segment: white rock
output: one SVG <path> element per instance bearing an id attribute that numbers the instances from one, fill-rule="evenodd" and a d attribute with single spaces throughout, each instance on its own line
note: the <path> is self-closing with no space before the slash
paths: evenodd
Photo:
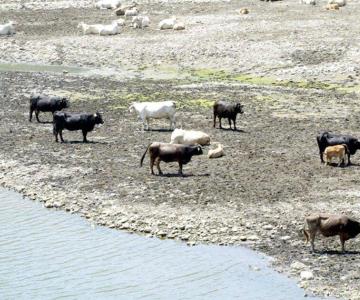
<path id="1" fill-rule="evenodd" d="M 308 267 L 304 264 L 298 261 L 293 262 L 290 266 L 290 269 L 293 270 L 303 270 L 307 268 Z"/>

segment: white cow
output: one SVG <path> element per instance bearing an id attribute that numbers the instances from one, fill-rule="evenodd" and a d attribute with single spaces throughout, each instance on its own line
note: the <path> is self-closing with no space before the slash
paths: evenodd
<path id="1" fill-rule="evenodd" d="M 117 21 L 113 21 L 112 24 L 108 25 L 103 25 L 101 29 L 100 30 L 99 34 L 102 35 L 114 35 L 119 33 L 120 31 L 120 29 Z"/>
<path id="2" fill-rule="evenodd" d="M 145 16 L 134 16 L 132 19 L 132 26 L 135 28 L 140 28 L 142 29 L 149 26 L 150 21 L 149 17 Z"/>
<path id="3" fill-rule="evenodd" d="M 214 149 L 209 150 L 208 153 L 208 158 L 218 158 L 224 155 L 223 146 L 222 144 L 218 143 L 218 147 Z"/>
<path id="4" fill-rule="evenodd" d="M 175 102 L 171 101 L 166 101 L 162 102 L 133 102 L 129 108 L 130 113 L 137 112 L 142 121 L 144 126 L 144 130 L 149 130 L 149 119 L 153 118 L 156 119 L 161 119 L 165 118 L 170 120 L 170 128 L 175 128 L 176 124 L 175 120 L 176 106 Z"/>
<path id="5" fill-rule="evenodd" d="M 302 4 L 315 5 L 316 5 L 316 0 L 300 0 L 301 5 Z"/>
<path id="6" fill-rule="evenodd" d="M 201 131 L 187 130 L 180 129 L 176 129 L 172 132 L 171 137 L 171 144 L 184 144 L 193 145 L 197 144 L 202 145 L 209 145 L 210 143 L 210 136 L 205 133 Z"/>
<path id="7" fill-rule="evenodd" d="M 139 14 L 139 10 L 135 7 L 131 9 L 128 9 L 126 10 L 124 16 L 125 14 L 125 18 L 129 18 L 135 16 L 137 16 Z"/>
<path id="8" fill-rule="evenodd" d="M 95 7 L 101 9 L 115 9 L 121 6 L 121 0 L 100 0 L 96 2 Z"/>
<path id="9" fill-rule="evenodd" d="M 118 26 L 118 21 L 113 21 L 112 24 L 108 25 L 98 24 L 93 24 L 89 25 L 84 23 L 84 22 L 79 23 L 77 27 L 82 29 L 84 35 L 91 34 L 107 35 L 111 35 L 118 34 L 120 31 L 119 24 Z"/>
<path id="10" fill-rule="evenodd" d="M 15 34 L 15 28 L 16 22 L 13 21 L 9 21 L 8 23 L 1 25 L 0 26 L 0 35 L 8 35 Z"/>
<path id="11" fill-rule="evenodd" d="M 176 17 L 170 17 L 172 18 L 161 20 L 163 21 L 160 21 L 158 26 L 160 30 L 169 29 L 173 29 L 174 26 L 176 22 Z"/>
<path id="12" fill-rule="evenodd" d="M 329 0 L 328 3 L 329 4 L 336 4 L 340 7 L 342 7 L 346 5 L 346 0 Z"/>

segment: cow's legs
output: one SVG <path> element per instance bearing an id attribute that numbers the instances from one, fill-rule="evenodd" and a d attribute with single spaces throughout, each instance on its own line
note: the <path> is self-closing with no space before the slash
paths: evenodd
<path id="1" fill-rule="evenodd" d="M 34 109 L 30 108 L 29 119 L 30 123 L 32 120 L 33 110 Z"/>
<path id="2" fill-rule="evenodd" d="M 350 157 L 350 153 L 348 153 L 348 165 L 351 165 Z"/>
<path id="3" fill-rule="evenodd" d="M 159 173 L 159 175 L 163 175 L 163 173 L 161 169 L 160 168 L 160 158 L 159 157 L 155 159 L 155 163 Z"/>
<path id="4" fill-rule="evenodd" d="M 324 163 L 323 156 L 323 151 L 320 150 L 319 152 L 321 161 L 321 163 Z"/>
<path id="5" fill-rule="evenodd" d="M 170 119 L 170 127 L 171 129 L 175 129 L 176 127 L 176 121 L 175 116 L 171 116 Z"/>
<path id="6" fill-rule="evenodd" d="M 153 169 L 154 163 L 154 159 L 153 156 L 152 158 L 150 154 L 150 164 L 151 174 L 154 175 L 155 175 Z"/>
<path id="7" fill-rule="evenodd" d="M 213 121 L 213 128 L 217 127 L 216 126 L 216 115 L 214 112 Z"/>
<path id="8" fill-rule="evenodd" d="M 183 163 L 180 161 L 178 162 L 179 166 L 179 172 L 178 170 L 179 175 L 183 176 L 182 167 L 183 169 Z"/>
<path id="9" fill-rule="evenodd" d="M 86 130 L 82 130 L 83 136 L 83 142 L 86 143 L 88 142 L 87 137 L 86 138 L 87 134 L 87 131 Z"/>
<path id="10" fill-rule="evenodd" d="M 229 118 L 228 117 L 228 121 L 230 129 L 232 129 L 231 123 L 231 119 Z"/>
<path id="11" fill-rule="evenodd" d="M 38 123 L 39 122 L 40 124 L 41 121 L 39 119 L 39 111 L 37 110 L 35 110 L 35 115 Z"/>
<path id="12" fill-rule="evenodd" d="M 222 129 L 221 118 L 220 116 L 219 119 L 219 128 Z"/>
<path id="13" fill-rule="evenodd" d="M 345 241 L 347 240 L 345 236 L 341 234 L 340 235 L 341 246 L 341 250 L 344 254 L 345 252 Z"/>
<path id="14" fill-rule="evenodd" d="M 59 134 L 60 136 L 61 142 L 65 142 L 64 141 L 62 133 L 62 130 L 59 130 Z"/>
<path id="15" fill-rule="evenodd" d="M 315 252 L 315 247 L 314 243 L 317 231 L 311 230 L 309 230 L 310 238 L 310 240 L 312 252 Z"/>
<path id="16" fill-rule="evenodd" d="M 58 142 L 58 132 L 56 131 L 54 131 L 55 139 L 56 142 Z"/>
<path id="17" fill-rule="evenodd" d="M 233 119 L 234 127 L 235 132 L 237 130 L 236 125 L 236 115 Z"/>

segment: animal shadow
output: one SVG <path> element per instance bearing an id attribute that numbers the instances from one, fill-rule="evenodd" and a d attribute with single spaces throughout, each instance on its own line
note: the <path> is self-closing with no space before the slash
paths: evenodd
<path id="1" fill-rule="evenodd" d="M 327 255 L 356 255 L 360 254 L 360 251 L 348 251 L 344 252 L 337 250 L 325 250 L 321 251 L 316 251 L 315 254 L 322 255 L 326 254 Z"/>
<path id="2" fill-rule="evenodd" d="M 103 144 L 103 145 L 107 144 L 107 142 L 93 141 L 89 141 L 85 142 L 81 141 L 66 141 L 65 139 L 65 141 L 61 143 L 66 144 Z"/>
<path id="3" fill-rule="evenodd" d="M 230 128 L 226 128 L 222 127 L 224 128 L 217 128 L 224 131 L 231 131 L 239 133 L 245 133 L 247 132 L 241 129 L 237 129 L 235 130 Z"/>
<path id="4" fill-rule="evenodd" d="M 211 175 L 209 173 L 201 174 L 183 174 L 183 175 L 176 173 L 167 173 L 165 174 L 158 175 L 156 176 L 165 177 L 171 178 L 174 177 L 186 178 L 195 177 L 207 177 Z"/>
<path id="5" fill-rule="evenodd" d="M 150 131 L 155 132 L 171 132 L 174 130 L 172 129 L 157 128 L 159 129 L 154 128 L 156 129 L 146 129 L 143 131 L 152 132 Z"/>

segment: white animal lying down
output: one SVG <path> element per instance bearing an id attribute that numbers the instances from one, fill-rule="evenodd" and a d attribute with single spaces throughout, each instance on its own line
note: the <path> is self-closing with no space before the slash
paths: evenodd
<path id="1" fill-rule="evenodd" d="M 100 0 L 96 2 L 95 7 L 101 9 L 115 9 L 121 6 L 121 0 Z"/>
<path id="2" fill-rule="evenodd" d="M 184 30 L 185 28 L 185 27 L 184 23 L 180 22 L 179 23 L 175 23 L 174 27 L 173 25 L 173 30 Z"/>
<path id="3" fill-rule="evenodd" d="M 184 144 L 193 145 L 197 144 L 202 145 L 209 145 L 210 143 L 210 136 L 207 134 L 201 131 L 187 130 L 180 129 L 176 129 L 172 132 L 171 137 L 171 144 Z"/>
<path id="4" fill-rule="evenodd" d="M 150 22 L 149 17 L 145 16 L 134 16 L 132 19 L 132 26 L 135 28 L 141 28 L 141 29 L 149 26 Z"/>
<path id="5" fill-rule="evenodd" d="M 340 7 L 342 7 L 346 5 L 346 0 L 329 0 L 328 3 L 329 4 L 336 4 Z"/>
<path id="6" fill-rule="evenodd" d="M 139 14 L 139 10 L 135 7 L 134 8 L 126 10 L 124 16 L 125 14 L 125 18 L 129 18 L 135 16 L 137 16 Z"/>
<path id="7" fill-rule="evenodd" d="M 89 25 L 84 23 L 84 22 L 79 23 L 77 27 L 82 29 L 84 35 L 91 34 L 107 35 L 111 35 L 118 34 L 120 31 L 119 24 L 118 26 L 118 21 L 113 21 L 112 24 L 108 25 L 98 24 L 93 24 Z"/>
<path id="8" fill-rule="evenodd" d="M 159 22 L 158 28 L 161 30 L 168 29 L 173 29 L 174 26 L 176 22 L 176 17 L 172 17 L 168 19 L 165 19 Z"/>
<path id="9" fill-rule="evenodd" d="M 218 147 L 216 149 L 212 149 L 208 151 L 208 158 L 218 158 L 222 156 L 224 156 L 223 145 L 219 143 L 218 142 Z"/>
<path id="10" fill-rule="evenodd" d="M 139 115 L 144 125 L 144 129 L 149 129 L 149 119 L 153 118 L 156 119 L 160 119 L 164 118 L 170 120 L 170 127 L 175 129 L 176 124 L 175 120 L 176 106 L 175 102 L 171 101 L 166 101 L 162 102 L 135 102 L 130 105 L 129 110 L 132 114 L 135 110 Z"/>
<path id="11" fill-rule="evenodd" d="M 315 5 L 316 5 L 316 0 L 300 0 L 301 5 L 302 4 Z"/>
<path id="12" fill-rule="evenodd" d="M 0 26 L 0 35 L 8 35 L 15 34 L 16 30 L 15 32 L 15 26 L 17 24 L 13 21 L 9 21 L 8 23 L 1 25 Z"/>

